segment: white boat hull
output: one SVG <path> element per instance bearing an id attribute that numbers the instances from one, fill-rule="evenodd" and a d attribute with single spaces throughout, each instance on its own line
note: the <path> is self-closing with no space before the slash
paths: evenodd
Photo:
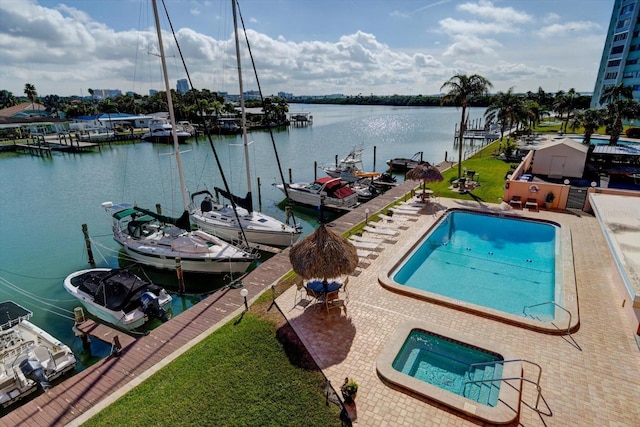
<path id="1" fill-rule="evenodd" d="M 312 192 L 307 190 L 309 183 L 293 183 L 291 184 L 287 184 L 287 192 L 290 200 L 294 203 L 312 207 L 318 207 L 321 205 L 328 208 L 346 209 L 355 208 L 358 204 L 358 198 L 356 192 L 344 198 L 337 198 L 328 196 L 320 192 Z M 284 192 L 285 192 L 283 183 L 275 186 Z"/>
<path id="2" fill-rule="evenodd" d="M 287 247 L 293 245 L 301 235 L 301 229 L 286 224 L 272 217 L 256 212 L 249 212 L 242 208 L 237 208 L 242 230 L 238 224 L 232 207 L 215 205 L 211 211 L 204 212 L 200 209 L 196 209 L 191 212 L 191 219 L 199 228 L 224 240 L 231 241 L 243 241 L 242 232 L 243 230 L 248 242 L 277 247 Z"/>
<path id="3" fill-rule="evenodd" d="M 142 326 L 148 321 L 148 317 L 140 308 L 127 313 L 123 311 L 117 311 L 111 310 L 104 306 L 96 303 L 93 296 L 84 292 L 72 284 L 72 280 L 76 277 L 91 271 L 102 271 L 107 272 L 112 270 L 108 268 L 97 268 L 95 269 L 89 269 L 78 271 L 67 276 L 64 282 L 64 286 L 66 291 L 81 302 L 84 307 L 90 314 L 103 321 L 122 329 L 129 330 L 137 329 Z M 170 295 L 163 291 L 158 297 L 158 303 L 160 308 L 164 310 L 169 310 L 172 299 Z"/>

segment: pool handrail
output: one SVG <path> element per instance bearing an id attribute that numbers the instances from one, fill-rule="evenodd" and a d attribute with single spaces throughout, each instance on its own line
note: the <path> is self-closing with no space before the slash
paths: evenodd
<path id="1" fill-rule="evenodd" d="M 540 399 L 541 397 L 542 389 L 540 385 L 532 380 L 526 378 L 522 376 L 518 377 L 506 377 L 502 378 L 486 379 L 470 381 L 466 382 L 463 389 L 463 396 L 466 397 L 465 389 L 468 384 L 485 382 L 502 381 L 507 382 L 505 381 L 520 380 L 525 381 L 532 384 L 536 387 L 537 391 L 537 395 L 536 404 L 534 410 L 539 413 L 540 411 L 538 408 Z"/>
<path id="2" fill-rule="evenodd" d="M 541 388 L 540 384 L 542 373 L 542 369 L 541 365 L 532 361 L 526 359 L 518 358 L 492 362 L 481 362 L 475 363 L 470 365 L 470 369 L 479 366 L 494 365 L 498 363 L 504 364 L 508 363 L 519 362 L 523 362 L 528 363 L 537 367 L 538 369 L 538 376 L 536 381 L 530 380 L 521 375 L 520 377 L 515 377 L 492 379 L 484 379 L 480 380 L 466 381 L 463 390 L 463 395 L 465 395 L 467 385 L 469 384 L 482 382 L 495 381 L 503 381 L 520 379 L 528 382 L 535 385 L 537 389 L 538 393 L 536 401 L 535 410 L 538 411 L 538 407 L 541 395 Z"/>
<path id="3" fill-rule="evenodd" d="M 526 309 L 549 304 L 552 304 L 558 308 L 566 312 L 569 316 L 569 320 L 568 325 L 566 331 L 566 335 L 571 335 L 571 330 L 570 332 L 572 321 L 572 314 L 569 310 L 558 304 L 554 301 L 547 301 L 549 302 L 538 303 L 540 304 L 531 305 L 523 307 L 523 315 L 524 313 L 526 317 L 527 316 Z"/>

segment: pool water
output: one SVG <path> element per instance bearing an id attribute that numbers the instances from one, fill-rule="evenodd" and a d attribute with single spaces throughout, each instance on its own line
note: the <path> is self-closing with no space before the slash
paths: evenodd
<path id="1" fill-rule="evenodd" d="M 459 211 L 454 211 L 446 215 L 435 228 L 391 275 L 393 280 L 402 285 L 520 316 L 534 315 L 543 320 L 550 321 L 554 319 L 555 308 L 553 303 L 526 309 L 526 315 L 524 308 L 555 301 L 556 265 L 558 227 L 547 223 Z"/>
<path id="2" fill-rule="evenodd" d="M 501 381 L 490 381 L 502 377 L 502 363 L 496 363 L 504 360 L 501 356 L 470 346 L 460 342 L 418 329 L 412 330 L 392 364 L 393 369 L 432 385 L 470 399 L 487 406 L 493 406 L 497 405 Z"/>

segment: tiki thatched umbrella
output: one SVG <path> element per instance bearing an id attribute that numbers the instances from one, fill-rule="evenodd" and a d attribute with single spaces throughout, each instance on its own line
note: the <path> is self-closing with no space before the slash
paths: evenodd
<path id="1" fill-rule="evenodd" d="M 427 182 L 439 182 L 444 180 L 444 178 L 440 171 L 435 167 L 429 163 L 425 163 L 419 165 L 412 169 L 407 172 L 406 178 L 410 180 L 421 181 L 423 182 L 423 191 Z"/>
<path id="2" fill-rule="evenodd" d="M 304 279 L 323 278 L 323 286 L 327 287 L 327 279 L 350 273 L 356 269 L 358 262 L 358 257 L 356 248 L 349 240 L 328 229 L 325 224 L 321 224 L 312 234 L 302 239 L 290 249 L 289 258 L 294 271 Z"/>

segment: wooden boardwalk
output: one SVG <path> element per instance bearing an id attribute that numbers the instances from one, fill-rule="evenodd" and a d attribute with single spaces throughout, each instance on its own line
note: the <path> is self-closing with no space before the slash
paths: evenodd
<path id="1" fill-rule="evenodd" d="M 194 344 L 203 333 L 210 333 L 214 328 L 225 324 L 244 309 L 244 300 L 240 294 L 240 289 L 225 288 L 214 293 L 194 306 L 163 324 L 146 335 L 136 339 L 120 334 L 122 349 L 119 356 L 110 356 L 56 385 L 51 389 L 2 417 L 2 424 L 9 426 L 27 425 L 32 426 L 62 426 L 68 424 L 123 387 L 140 378 L 151 368 Z M 269 259 L 241 280 L 249 292 L 248 299 L 254 299 L 278 280 L 291 269 L 287 249 Z M 332 230 L 340 234 L 365 219 L 365 206 L 373 213 L 402 196 L 416 186 L 415 182 L 405 182 L 339 218 L 331 224 Z M 112 332 L 102 332 L 95 330 L 95 334 L 106 333 L 108 340 Z M 86 327 L 92 329 L 92 325 L 87 323 Z"/>

